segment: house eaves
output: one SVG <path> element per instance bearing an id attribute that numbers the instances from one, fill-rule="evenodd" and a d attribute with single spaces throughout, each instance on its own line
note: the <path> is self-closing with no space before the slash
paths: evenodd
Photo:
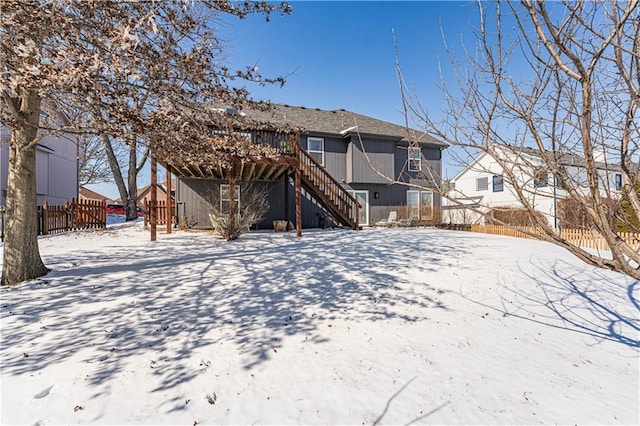
<path id="1" fill-rule="evenodd" d="M 417 136 L 417 140 L 420 144 L 440 147 L 444 148 L 448 145 L 419 131 L 367 116 L 342 109 L 332 110 L 322 110 L 318 108 L 313 108 L 274 104 L 269 111 L 263 111 L 248 109 L 242 111 L 247 117 L 260 122 L 269 122 L 275 125 L 284 125 L 300 128 L 303 134 L 320 134 L 343 137 L 349 134 L 374 136 L 400 140 L 409 142 L 407 132 L 414 132 Z"/>

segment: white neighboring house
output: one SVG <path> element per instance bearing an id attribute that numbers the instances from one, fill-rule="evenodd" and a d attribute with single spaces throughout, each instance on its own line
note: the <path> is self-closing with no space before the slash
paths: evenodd
<path id="1" fill-rule="evenodd" d="M 474 208 L 485 213 L 494 208 L 500 207 L 523 208 L 502 166 L 488 152 L 482 152 L 450 181 L 447 196 L 453 200 L 443 198 L 442 222 L 448 224 L 485 224 L 484 216 L 470 209 Z M 553 175 L 545 168 L 541 153 L 538 149 L 495 145 L 489 149 L 493 149 L 513 173 L 518 186 L 522 188 L 526 199 L 535 209 L 547 218 L 551 226 L 558 228 L 558 201 L 567 197 L 567 193 Z M 598 164 L 599 184 L 603 197 L 617 198 L 621 197 L 622 176 L 618 165 L 605 163 L 605 157 L 601 153 Z M 588 190 L 583 159 L 576 155 L 563 154 L 559 162 L 570 177 L 572 185 L 580 192 L 587 194 Z"/>
<path id="2" fill-rule="evenodd" d="M 44 137 L 36 146 L 36 180 L 37 202 L 39 206 L 45 201 L 51 205 L 61 205 L 73 198 L 78 198 L 79 184 L 79 174 L 80 140 L 78 136 L 70 134 L 65 134 L 56 137 L 50 136 Z M 6 205 L 9 156 L 9 144 L 11 136 L 11 131 L 10 127 L 0 125 L 0 206 Z M 65 114 L 52 112 L 53 117 L 45 112 L 41 112 L 41 119 L 54 123 L 66 122 Z"/>

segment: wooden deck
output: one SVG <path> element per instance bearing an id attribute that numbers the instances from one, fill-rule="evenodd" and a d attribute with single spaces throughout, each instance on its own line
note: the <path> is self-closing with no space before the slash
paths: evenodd
<path id="1" fill-rule="evenodd" d="M 356 199 L 300 146 L 300 136 L 299 132 L 286 134 L 261 130 L 241 133 L 245 137 L 255 143 L 264 144 L 273 155 L 271 159 L 269 156 L 237 158 L 229 167 L 213 166 L 191 162 L 187 164 L 172 163 L 171 158 L 159 159 L 152 155 L 152 191 L 151 206 L 156 206 L 155 196 L 157 161 L 169 171 L 178 177 L 210 179 L 219 179 L 259 181 L 277 181 L 289 176 L 293 177 L 295 190 L 295 203 L 297 236 L 301 236 L 301 191 L 302 187 L 342 224 L 353 229 L 359 229 L 358 216 L 360 206 Z M 152 207 L 150 212 L 151 232 L 151 239 L 155 241 L 155 233 L 157 222 L 156 208 Z M 171 181 L 168 173 L 167 181 Z M 288 200 L 286 193 L 284 198 Z"/>

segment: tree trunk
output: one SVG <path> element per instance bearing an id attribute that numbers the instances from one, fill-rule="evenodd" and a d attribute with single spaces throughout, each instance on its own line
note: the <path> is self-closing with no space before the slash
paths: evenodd
<path id="1" fill-rule="evenodd" d="M 129 167 L 127 175 L 127 180 L 126 185 L 123 177 L 121 169 L 112 146 L 112 141 L 108 135 L 101 135 L 101 140 L 105 150 L 115 183 L 118 189 L 122 203 L 125 207 L 127 221 L 137 219 L 137 171 L 136 167 L 137 155 L 135 141 L 131 141 L 128 146 L 129 154 Z"/>
<path id="2" fill-rule="evenodd" d="M 14 126 L 11 136 L 9 159 L 5 222 L 5 241 L 3 258 L 2 285 L 12 285 L 44 275 L 48 272 L 41 259 L 38 244 L 38 225 L 36 187 L 36 145 L 37 131 L 39 123 L 41 98 L 34 90 L 23 91 L 21 99 L 16 99 L 22 120 L 19 125 Z"/>
<path id="3" fill-rule="evenodd" d="M 137 163 L 137 142 L 134 137 L 128 146 L 129 152 L 128 186 L 129 197 L 126 202 L 126 221 L 137 220 L 137 171 L 136 167 Z"/>

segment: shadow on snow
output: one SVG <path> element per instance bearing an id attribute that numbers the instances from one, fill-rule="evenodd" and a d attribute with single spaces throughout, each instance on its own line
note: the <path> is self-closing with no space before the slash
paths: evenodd
<path id="1" fill-rule="evenodd" d="M 3 375 L 32 373 L 76 354 L 95 367 L 87 380 L 94 385 L 102 385 L 117 374 L 126 374 L 128 357 L 139 354 L 152 354 L 150 365 L 161 378 L 161 385 L 153 391 L 169 389 L 192 379 L 215 360 L 217 351 L 237 351 L 245 368 L 250 369 L 270 358 L 286 337 L 297 336 L 310 344 L 322 343 L 329 337 L 318 326 L 339 317 L 341 321 L 375 321 L 393 319 L 412 322 L 426 320 L 431 309 L 448 309 L 436 299 L 440 290 L 429 282 L 429 273 L 449 263 L 449 256 L 464 249 L 442 234 L 419 234 L 407 232 L 401 246 L 398 238 L 371 238 L 367 232 L 331 231 L 309 233 L 300 240 L 288 234 L 251 233 L 230 244 L 205 234 L 177 234 L 154 243 L 145 241 L 132 247 L 108 247 L 109 251 L 47 256 L 44 262 L 55 270 L 48 275 L 29 284 L 2 291 L 13 292 L 10 298 L 5 297 L 0 312 L 3 318 L 16 316 L 2 331 Z M 409 267 L 423 279 L 410 281 L 404 274 Z M 409 305 L 420 308 L 417 315 L 407 315 Z"/>

